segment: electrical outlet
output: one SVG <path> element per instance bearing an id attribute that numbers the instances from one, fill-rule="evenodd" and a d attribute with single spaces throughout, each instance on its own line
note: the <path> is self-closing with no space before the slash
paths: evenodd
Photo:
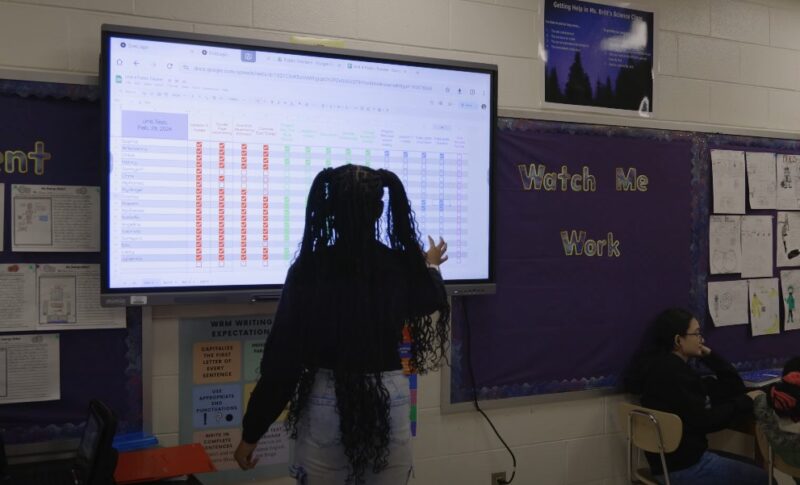
<path id="1" fill-rule="evenodd" d="M 496 472 L 491 474 L 491 485 L 500 485 L 500 484 L 505 482 L 506 478 L 506 473 L 504 472 Z"/>

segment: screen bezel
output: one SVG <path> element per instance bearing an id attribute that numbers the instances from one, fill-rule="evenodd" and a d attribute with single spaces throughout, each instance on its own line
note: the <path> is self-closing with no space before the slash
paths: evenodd
<path id="1" fill-rule="evenodd" d="M 283 284 L 244 285 L 230 286 L 142 287 L 109 288 L 109 171 L 110 145 L 109 132 L 110 60 L 109 51 L 111 38 L 118 36 L 147 40 L 163 40 L 188 44 L 217 46 L 221 47 L 266 50 L 273 52 L 378 62 L 444 69 L 463 70 L 490 74 L 490 131 L 488 176 L 489 180 L 489 211 L 488 278 L 468 279 L 446 279 L 446 269 L 443 274 L 448 292 L 455 295 L 489 294 L 495 292 L 495 269 L 494 262 L 495 240 L 495 212 L 494 168 L 497 118 L 498 69 L 496 65 L 399 55 L 291 44 L 221 36 L 111 25 L 102 25 L 101 30 L 101 51 L 99 72 L 101 96 L 101 147 L 101 303 L 105 306 L 254 302 L 279 298 Z"/>

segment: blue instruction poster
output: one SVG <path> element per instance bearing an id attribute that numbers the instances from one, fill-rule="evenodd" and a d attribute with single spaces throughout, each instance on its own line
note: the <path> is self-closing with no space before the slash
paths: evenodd
<path id="1" fill-rule="evenodd" d="M 546 0 L 544 15 L 545 102 L 590 107 L 635 111 L 647 115 L 653 111 L 653 42 L 654 14 L 650 12 L 574 0 Z"/>

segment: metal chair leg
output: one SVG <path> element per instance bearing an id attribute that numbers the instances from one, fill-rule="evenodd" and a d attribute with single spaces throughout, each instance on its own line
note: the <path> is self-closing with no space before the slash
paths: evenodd
<path id="1" fill-rule="evenodd" d="M 767 459 L 768 471 L 768 485 L 773 485 L 774 473 L 773 458 L 774 460 L 773 451 L 770 444 L 768 447 L 768 455 Z"/>

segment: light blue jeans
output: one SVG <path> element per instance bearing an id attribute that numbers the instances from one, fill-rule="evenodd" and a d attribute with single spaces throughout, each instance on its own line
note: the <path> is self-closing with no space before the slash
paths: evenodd
<path id="1" fill-rule="evenodd" d="M 669 471 L 669 477 L 671 485 L 762 485 L 767 483 L 768 476 L 766 471 L 753 464 L 725 457 L 706 451 L 702 456 L 698 463 L 688 468 L 675 471 Z M 662 484 L 666 483 L 662 474 L 654 477 Z"/>
<path id="2" fill-rule="evenodd" d="M 335 386 L 332 371 L 321 369 L 317 371 L 307 405 L 298 424 L 294 463 L 290 468 L 290 475 L 297 480 L 297 485 L 344 485 L 350 470 L 341 441 L 338 412 L 336 406 Z M 391 426 L 388 466 L 378 474 L 373 474 L 369 469 L 365 475 L 365 485 L 407 485 L 413 470 L 409 408 L 409 383 L 401 370 L 382 373 L 382 380 L 390 396 L 391 404 L 390 418 Z"/>

